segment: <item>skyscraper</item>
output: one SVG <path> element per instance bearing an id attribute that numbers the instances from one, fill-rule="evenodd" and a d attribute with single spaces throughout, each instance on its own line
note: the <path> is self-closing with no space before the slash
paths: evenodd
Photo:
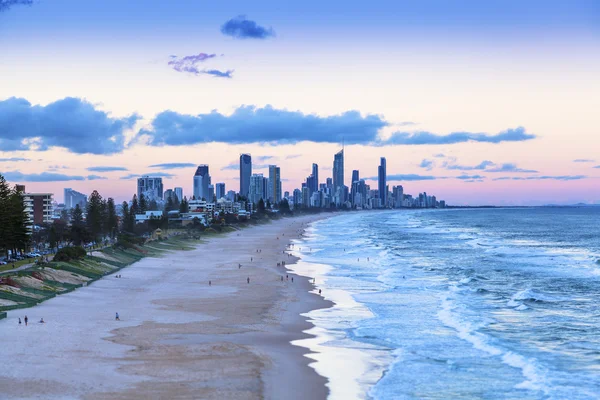
<path id="1" fill-rule="evenodd" d="M 264 178 L 263 174 L 253 174 L 250 179 L 249 193 L 248 198 L 249 201 L 257 205 L 262 198 L 266 204 L 266 199 L 263 197 L 264 193 Z"/>
<path id="2" fill-rule="evenodd" d="M 147 200 L 159 200 L 163 199 L 163 188 L 162 177 L 157 177 L 143 176 L 137 179 L 137 196 L 139 199 L 143 193 Z"/>
<path id="3" fill-rule="evenodd" d="M 78 203 L 82 210 L 86 210 L 87 200 L 87 196 L 70 188 L 64 188 L 64 199 L 65 209 L 70 209 L 74 208 Z"/>
<path id="4" fill-rule="evenodd" d="M 204 199 L 208 200 L 209 196 L 209 187 L 211 179 L 209 173 L 209 165 L 199 165 L 193 179 L 193 196 L 198 200 Z"/>
<path id="5" fill-rule="evenodd" d="M 403 191 L 403 185 L 393 186 L 394 207 L 398 208 L 403 207 L 403 202 L 404 198 Z"/>
<path id="6" fill-rule="evenodd" d="M 334 155 L 333 172 L 333 190 L 332 192 L 334 196 L 336 204 L 340 204 L 345 201 L 344 194 L 344 148 Z"/>
<path id="7" fill-rule="evenodd" d="M 225 187 L 225 183 L 216 183 L 215 188 L 215 192 L 216 200 L 218 200 L 224 197 L 225 197 L 226 193 Z"/>
<path id="8" fill-rule="evenodd" d="M 352 172 L 351 189 L 350 196 L 350 200 L 352 203 L 352 205 L 356 205 L 356 202 L 355 202 L 358 184 L 359 182 L 359 171 L 357 170 L 353 170 Z"/>
<path id="9" fill-rule="evenodd" d="M 269 200 L 273 203 L 278 204 L 281 200 L 282 195 L 281 180 L 280 171 L 280 167 L 273 165 L 269 165 Z"/>
<path id="10" fill-rule="evenodd" d="M 386 161 L 385 157 L 381 157 L 380 161 L 380 165 L 378 168 L 378 185 L 379 197 L 381 200 L 381 207 L 387 207 L 387 195 L 386 172 Z"/>
<path id="11" fill-rule="evenodd" d="M 240 166 L 239 170 L 240 174 L 240 191 L 239 193 L 241 196 L 248 197 L 249 193 L 250 181 L 252 175 L 252 171 L 251 154 L 240 154 Z"/>
<path id="12" fill-rule="evenodd" d="M 319 190 L 319 179 L 318 168 L 318 164 L 314 163 L 312 165 L 312 175 L 314 179 L 313 182 L 313 187 L 310 189 L 314 192 Z"/>
<path id="13" fill-rule="evenodd" d="M 175 187 L 174 189 L 174 193 L 177 198 L 178 202 L 179 201 L 183 200 L 183 189 L 180 187 Z"/>

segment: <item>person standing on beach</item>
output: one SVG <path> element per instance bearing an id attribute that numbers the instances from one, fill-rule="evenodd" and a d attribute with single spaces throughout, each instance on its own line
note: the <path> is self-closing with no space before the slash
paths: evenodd
<path id="1" fill-rule="evenodd" d="M 211 280 L 209 280 L 209 286 L 213 285 L 212 284 Z"/>
<path id="2" fill-rule="evenodd" d="M 18 320 L 18 324 L 21 325 L 22 323 L 21 319 L 20 318 L 19 316 Z"/>
<path id="3" fill-rule="evenodd" d="M 24 320 L 25 326 L 29 325 L 28 324 L 28 317 L 26 316 L 25 315 Z"/>
<path id="4" fill-rule="evenodd" d="M 117 311 L 116 313 L 115 320 L 120 321 L 119 313 Z"/>
<path id="5" fill-rule="evenodd" d="M 247 281 L 248 285 L 250 283 L 250 279 L 248 276 Z"/>

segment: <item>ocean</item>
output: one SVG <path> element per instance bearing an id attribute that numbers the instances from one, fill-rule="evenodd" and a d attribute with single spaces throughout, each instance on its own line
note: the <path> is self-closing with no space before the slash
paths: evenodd
<path id="1" fill-rule="evenodd" d="M 574 208 L 555 208 L 428 210 L 409 210 L 345 213 L 307 226 L 305 237 L 295 241 L 294 250 L 302 259 L 294 268 L 299 273 L 313 277 L 324 297 L 337 303 L 333 308 L 308 313 L 316 326 L 311 331 L 317 337 L 293 343 L 314 350 L 312 367 L 329 379 L 332 399 L 366 398 L 385 399 L 600 399 L 600 208 Z"/>

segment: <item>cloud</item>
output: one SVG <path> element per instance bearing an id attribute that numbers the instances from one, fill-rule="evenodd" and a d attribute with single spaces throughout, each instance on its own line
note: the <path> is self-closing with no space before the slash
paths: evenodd
<path id="1" fill-rule="evenodd" d="M 419 166 L 422 168 L 425 168 L 426 170 L 430 170 L 432 169 L 434 164 L 433 161 L 427 159 L 423 159 Z"/>
<path id="2" fill-rule="evenodd" d="M 0 12 L 3 12 L 16 5 L 31 5 L 33 4 L 33 0 L 0 0 Z"/>
<path id="3" fill-rule="evenodd" d="M 94 105 L 82 99 L 69 97 L 56 101 L 45 106 L 33 105 L 24 99 L 15 97 L 0 101 L 0 147 L 4 151 L 27 150 L 47 150 L 52 147 L 61 147 L 78 154 L 112 154 L 121 152 L 124 148 L 125 137 L 124 132 L 132 127 L 141 118 L 134 114 L 124 118 L 112 118 L 105 112 L 96 109 Z"/>
<path id="4" fill-rule="evenodd" d="M 192 115 L 180 114 L 173 111 L 165 111 L 158 114 L 151 123 L 151 128 L 147 130 L 142 129 L 139 134 L 148 136 L 149 144 L 157 146 L 166 145 L 185 145 L 210 142 L 243 143 L 259 143 L 292 144 L 303 141 L 334 143 L 341 143 L 343 139 L 348 144 L 366 143 L 376 140 L 380 128 L 387 126 L 387 122 L 377 115 L 367 115 L 363 117 L 358 111 L 348 111 L 342 114 L 325 117 L 282 109 L 276 109 L 271 106 L 260 108 L 253 106 L 241 106 L 228 116 L 215 111 L 206 114 Z"/>
<path id="5" fill-rule="evenodd" d="M 592 168 L 600 169 L 600 165 L 596 166 Z"/>
<path id="6" fill-rule="evenodd" d="M 515 164 L 511 163 L 506 163 L 492 169 L 486 169 L 486 172 L 495 172 L 493 173 L 502 172 L 523 173 L 536 173 L 539 171 L 519 168 Z"/>
<path id="7" fill-rule="evenodd" d="M 285 157 L 286 160 L 298 158 L 302 156 L 301 154 L 291 154 L 293 155 L 289 155 Z"/>
<path id="8" fill-rule="evenodd" d="M 168 178 L 175 177 L 175 175 L 169 173 L 159 172 L 152 172 L 154 173 L 136 174 L 129 174 L 121 177 L 120 179 L 123 180 L 127 180 L 140 178 L 144 176 L 155 177 L 161 177 Z"/>
<path id="9" fill-rule="evenodd" d="M 595 160 L 589 159 L 577 159 L 573 160 L 573 162 L 578 163 L 591 163 L 595 162 Z"/>
<path id="10" fill-rule="evenodd" d="M 89 180 L 104 180 L 108 179 L 107 177 L 95 175 L 88 175 L 87 178 Z"/>
<path id="11" fill-rule="evenodd" d="M 588 177 L 584 175 L 569 175 L 565 176 L 540 176 L 518 177 L 502 177 L 493 179 L 494 181 L 511 180 L 557 180 L 566 181 L 586 179 Z"/>
<path id="12" fill-rule="evenodd" d="M 110 166 L 97 166 L 93 167 L 88 167 L 87 170 L 91 172 L 104 172 L 123 171 L 127 171 L 128 169 L 124 167 Z"/>
<path id="13" fill-rule="evenodd" d="M 232 78 L 233 70 L 222 71 L 214 69 L 209 69 L 211 70 L 205 70 L 199 71 L 202 73 L 211 75 L 215 77 L 226 78 Z"/>
<path id="14" fill-rule="evenodd" d="M 174 71 L 185 73 L 189 73 L 194 75 L 207 74 L 217 77 L 232 78 L 233 70 L 222 71 L 214 69 L 203 69 L 199 68 L 200 64 L 218 56 L 215 54 L 200 53 L 196 55 L 185 56 L 180 58 L 173 55 L 170 56 L 171 60 L 167 63 Z"/>
<path id="15" fill-rule="evenodd" d="M 470 142 L 495 143 L 508 142 L 515 142 L 533 139 L 537 136 L 526 133 L 525 128 L 520 127 L 513 129 L 509 129 L 493 135 L 482 133 L 456 132 L 445 135 L 439 135 L 429 132 L 424 131 L 412 132 L 396 132 L 387 140 L 380 143 L 382 145 L 396 144 L 399 145 L 433 145 L 452 144 Z"/>
<path id="16" fill-rule="evenodd" d="M 0 158 L 0 162 L 28 162 L 32 160 L 30 159 L 18 157 L 13 157 L 9 158 Z"/>
<path id="17" fill-rule="evenodd" d="M 479 164 L 472 166 L 466 166 L 462 165 L 452 164 L 445 163 L 444 166 L 446 169 L 451 170 L 469 171 L 474 170 L 485 170 L 488 166 L 492 166 L 496 164 L 491 161 L 487 160 L 483 161 Z"/>
<path id="18" fill-rule="evenodd" d="M 162 164 L 158 164 L 150 165 L 149 168 L 174 169 L 195 167 L 198 165 L 191 163 L 164 163 Z"/>
<path id="19" fill-rule="evenodd" d="M 480 180 L 480 181 L 484 179 L 486 177 L 479 175 L 469 175 L 463 174 L 465 175 L 456 176 L 456 179 L 464 180 L 469 181 Z"/>
<path id="20" fill-rule="evenodd" d="M 432 157 L 439 158 L 445 158 L 446 156 L 444 154 L 440 153 L 436 154 Z"/>
<path id="21" fill-rule="evenodd" d="M 266 28 L 259 25 L 254 21 L 246 19 L 244 15 L 239 16 L 229 20 L 221 26 L 221 32 L 225 35 L 240 39 L 266 39 L 270 37 L 274 37 L 275 33 L 272 28 Z"/>
<path id="22" fill-rule="evenodd" d="M 48 172 L 26 174 L 19 171 L 10 171 L 2 174 L 6 180 L 13 182 L 49 182 L 72 181 L 82 181 L 86 178 L 82 176 L 73 176 L 56 173 Z"/>
<path id="23" fill-rule="evenodd" d="M 263 162 L 268 160 L 276 158 L 273 156 L 268 155 L 264 155 L 262 156 L 258 156 L 253 159 L 260 162 Z"/>
<path id="24" fill-rule="evenodd" d="M 239 170 L 239 163 L 234 162 L 234 163 L 229 164 L 221 168 L 221 171 L 230 170 Z M 268 169 L 269 165 L 270 164 L 252 164 L 252 167 L 253 171 L 261 169 Z"/>
<path id="25" fill-rule="evenodd" d="M 439 177 L 423 175 L 411 174 L 392 174 L 387 176 L 387 181 L 420 181 L 427 180 L 446 179 L 446 177 Z M 378 177 L 369 177 L 363 179 L 367 180 L 378 180 Z"/>

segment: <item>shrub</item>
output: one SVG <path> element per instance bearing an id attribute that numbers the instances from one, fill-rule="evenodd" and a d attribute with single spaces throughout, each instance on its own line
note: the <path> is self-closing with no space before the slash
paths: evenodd
<path id="1" fill-rule="evenodd" d="M 75 246 L 73 247 L 64 247 L 58 250 L 58 251 L 54 257 L 54 261 L 59 261 L 66 262 L 74 260 L 83 259 L 86 255 L 85 249 L 79 246 Z"/>

